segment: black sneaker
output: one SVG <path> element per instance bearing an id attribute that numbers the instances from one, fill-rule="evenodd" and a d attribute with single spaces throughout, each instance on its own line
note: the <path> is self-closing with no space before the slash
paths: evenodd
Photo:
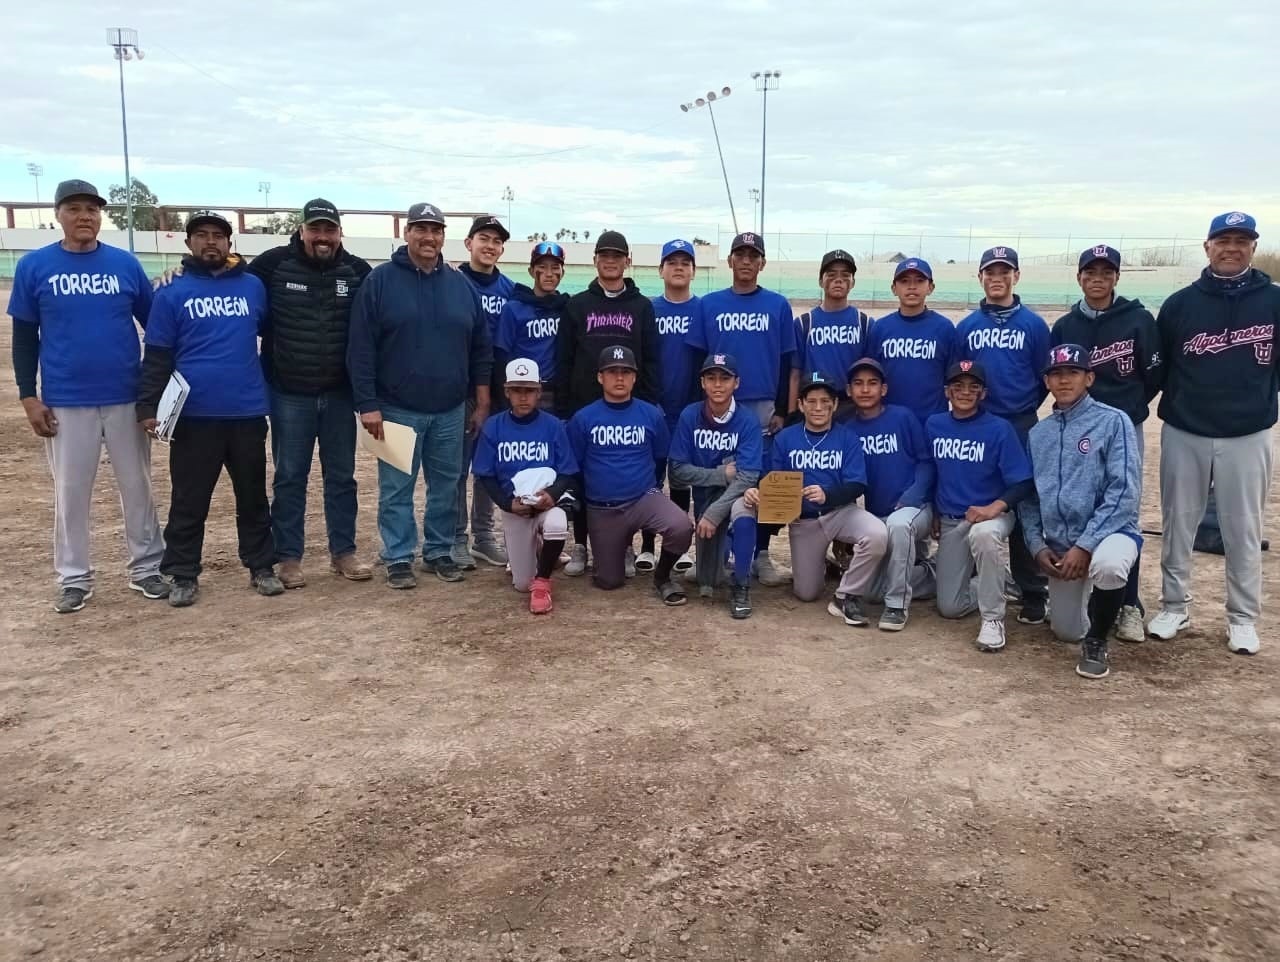
<path id="1" fill-rule="evenodd" d="M 1019 623 L 1030 625 L 1040 625 L 1045 623 L 1047 615 L 1047 599 L 1040 595 L 1024 595 L 1020 611 L 1016 618 Z"/>
<path id="2" fill-rule="evenodd" d="M 464 581 L 464 576 L 460 568 L 449 554 L 433 559 L 424 559 L 421 566 L 424 573 L 433 573 L 442 581 L 452 583 Z"/>
<path id="3" fill-rule="evenodd" d="M 862 609 L 860 597 L 849 595 L 842 600 L 841 610 L 845 623 L 850 626 L 865 627 L 869 622 Z"/>
<path id="4" fill-rule="evenodd" d="M 1075 669 L 1079 676 L 1090 679 L 1102 679 L 1109 675 L 1108 648 L 1106 639 L 1087 637 L 1081 642 L 1081 656 Z"/>
<path id="5" fill-rule="evenodd" d="M 187 607 L 193 605 L 199 594 L 198 583 L 196 579 L 174 578 L 168 596 L 168 604 L 173 607 Z"/>
<path id="6" fill-rule="evenodd" d="M 74 587 L 68 587 L 61 590 L 53 606 L 54 611 L 61 614 L 78 612 L 84 608 L 85 602 L 93 596 L 93 590 Z"/>
<path id="7" fill-rule="evenodd" d="M 731 593 L 729 609 L 733 619 L 741 620 L 751 617 L 752 611 L 749 596 L 749 586 L 735 583 L 731 587 Z"/>
<path id="8" fill-rule="evenodd" d="M 266 596 L 275 596 L 283 594 L 286 590 L 283 583 L 277 575 L 273 568 L 266 568 L 252 572 L 250 578 L 250 586 L 254 588 L 259 595 Z"/>
<path id="9" fill-rule="evenodd" d="M 411 562 L 400 562 L 387 565 L 387 586 L 393 589 L 411 589 L 417 586 L 416 578 L 413 572 Z"/>
<path id="10" fill-rule="evenodd" d="M 878 626 L 879 630 L 895 632 L 903 630 L 907 624 L 908 614 L 906 609 L 886 607 L 882 613 Z"/>
<path id="11" fill-rule="evenodd" d="M 145 578 L 129 581 L 129 589 L 140 592 L 147 600 L 155 600 L 167 598 L 171 588 L 170 583 L 160 575 L 156 574 Z"/>

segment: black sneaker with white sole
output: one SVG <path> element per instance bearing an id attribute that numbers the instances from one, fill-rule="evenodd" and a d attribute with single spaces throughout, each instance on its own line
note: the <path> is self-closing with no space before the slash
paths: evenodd
<path id="1" fill-rule="evenodd" d="M 1040 595 L 1024 595 L 1017 619 L 1019 623 L 1030 625 L 1040 625 L 1045 623 L 1047 616 L 1047 599 Z"/>
<path id="2" fill-rule="evenodd" d="M 437 558 L 423 560 L 421 566 L 423 572 L 434 574 L 442 581 L 450 583 L 456 583 L 465 580 L 462 572 L 450 555 L 444 555 Z"/>
<path id="3" fill-rule="evenodd" d="M 417 580 L 412 569 L 412 565 L 408 562 L 399 562 L 386 565 L 386 578 L 388 587 L 398 590 L 406 590 L 416 588 Z"/>
<path id="4" fill-rule="evenodd" d="M 129 581 L 129 588 L 142 594 L 146 599 L 155 600 L 167 598 L 171 589 L 170 582 L 160 575 L 156 574 L 147 577 Z"/>
<path id="5" fill-rule="evenodd" d="M 735 583 L 731 585 L 730 609 L 731 617 L 736 620 L 742 620 L 750 617 L 752 613 L 748 586 Z"/>
<path id="6" fill-rule="evenodd" d="M 847 626 L 864 627 L 870 624 L 862 608 L 861 600 L 858 596 L 849 595 L 840 601 L 841 614 Z"/>
<path id="7" fill-rule="evenodd" d="M 908 618 L 907 611 L 902 608 L 886 607 L 882 613 L 878 626 L 879 630 L 886 631 L 900 631 L 905 628 Z"/>
<path id="8" fill-rule="evenodd" d="M 1080 677 L 1091 679 L 1101 679 L 1107 677 L 1109 673 L 1108 645 L 1105 639 L 1086 637 L 1081 644 L 1081 655 L 1075 670 Z"/>
<path id="9" fill-rule="evenodd" d="M 53 606 L 54 611 L 60 614 L 73 613 L 82 610 L 85 606 L 86 601 L 93 597 L 93 588 L 66 587 L 61 590 Z"/>

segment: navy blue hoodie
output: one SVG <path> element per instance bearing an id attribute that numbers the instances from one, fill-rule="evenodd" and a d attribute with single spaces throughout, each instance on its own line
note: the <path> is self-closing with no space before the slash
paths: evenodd
<path id="1" fill-rule="evenodd" d="M 1277 392 L 1280 386 L 1280 291 L 1265 273 L 1254 268 L 1238 280 L 1217 279 L 1206 269 L 1195 282 L 1171 295 L 1160 308 L 1157 324 L 1160 333 L 1165 371 L 1163 392 L 1158 410 L 1159 418 L 1182 431 L 1205 437 L 1239 437 L 1263 431 L 1277 422 Z"/>
<path id="2" fill-rule="evenodd" d="M 1079 344 L 1089 351 L 1095 382 L 1088 393 L 1098 401 L 1124 411 L 1136 426 L 1148 418 L 1150 402 L 1160 390 L 1163 374 L 1160 343 L 1155 320 L 1140 301 L 1116 296 L 1111 306 L 1093 318 L 1084 313 L 1079 302 L 1071 308 L 1071 312 L 1055 321 L 1051 333 L 1052 345 Z"/>
<path id="3" fill-rule="evenodd" d="M 493 361 L 488 322 L 477 294 L 465 276 L 439 259 L 435 269 L 425 273 L 412 262 L 404 245 L 395 251 L 390 262 L 375 267 L 362 284 L 352 309 L 347 359 L 356 409 L 363 413 L 380 409 L 384 403 L 423 413 L 439 413 L 463 403 L 468 395 L 468 384 L 488 385 Z"/>
<path id="4" fill-rule="evenodd" d="M 570 297 L 558 291 L 545 295 L 539 295 L 526 285 L 516 284 L 502 311 L 495 337 L 494 352 L 494 374 L 505 376 L 505 362 L 517 357 L 529 358 L 538 364 L 543 383 L 554 382 L 556 374 L 556 340 L 561 314 Z"/>

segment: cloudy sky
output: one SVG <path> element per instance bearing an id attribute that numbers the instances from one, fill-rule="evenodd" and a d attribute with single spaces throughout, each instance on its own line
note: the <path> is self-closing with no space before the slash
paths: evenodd
<path id="1" fill-rule="evenodd" d="M 454 210 L 506 210 L 503 188 L 512 188 L 514 233 L 619 227 L 644 242 L 681 234 L 727 239 L 732 227 L 707 110 L 681 113 L 679 103 L 729 84 L 734 93 L 715 108 L 739 223 L 746 230 L 754 218 L 749 189 L 759 185 L 761 104 L 749 74 L 769 67 L 782 71 L 781 88 L 770 95 L 766 230 L 810 234 L 818 245 L 849 235 L 963 235 L 1079 238 L 1201 236 L 1211 214 L 1237 208 L 1253 212 L 1280 237 L 1280 75 L 1274 44 L 1280 33 L 1280 5 L 1132 1 L 1015 4 L 999 0 L 837 3 L 815 0 L 508 2 L 355 5 L 317 0 L 227 0 L 214 4 L 49 0 L 5 21 L 6 51 L 0 70 L 7 101 L 0 122 L 0 198 L 34 198 L 26 162 L 44 165 L 44 197 L 62 176 L 87 176 L 103 188 L 122 181 L 117 73 L 103 29 L 120 24 L 138 28 L 146 60 L 126 64 L 133 173 L 172 203 L 257 204 L 259 181 L 270 181 L 272 203 L 291 208 L 320 193 L 345 208 L 402 208 L 422 198 Z"/>

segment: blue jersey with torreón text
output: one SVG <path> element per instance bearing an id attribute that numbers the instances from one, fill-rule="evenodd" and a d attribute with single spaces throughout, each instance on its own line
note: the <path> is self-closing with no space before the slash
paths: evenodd
<path id="1" fill-rule="evenodd" d="M 600 399 L 579 410 L 568 422 L 568 435 L 574 455 L 580 467 L 587 501 L 598 503 L 623 503 L 637 500 L 656 485 L 656 462 L 668 456 L 669 434 L 664 415 L 658 407 L 634 398 L 626 402 L 615 403 Z"/>
<path id="2" fill-rule="evenodd" d="M 725 422 L 719 423 L 709 416 L 705 402 L 701 401 L 689 405 L 682 411 L 672 436 L 668 458 L 672 461 L 711 470 L 732 461 L 738 471 L 750 471 L 759 474 L 763 469 L 763 438 L 757 418 L 742 406 L 737 404 Z"/>
<path id="3" fill-rule="evenodd" d="M 661 405 L 669 425 L 673 425 L 683 410 L 694 398 L 695 353 L 688 344 L 689 331 L 697 324 L 701 324 L 701 301 L 696 295 L 683 302 L 672 302 L 663 295 L 652 298 L 659 340 L 661 363 Z"/>
<path id="4" fill-rule="evenodd" d="M 770 470 L 803 472 L 805 486 L 816 485 L 828 490 L 855 483 L 866 485 L 866 469 L 860 441 L 857 435 L 844 424 L 834 424 L 825 432 L 809 431 L 802 422 L 780 430 L 774 437 L 770 459 Z M 806 499 L 802 503 L 802 518 L 816 517 L 824 509 Z"/>
<path id="5" fill-rule="evenodd" d="M 958 332 L 961 342 L 961 358 L 978 362 L 985 369 L 987 394 L 984 404 L 987 411 L 1004 418 L 1012 418 L 1035 411 L 1047 395 L 1041 373 L 1050 348 L 1050 331 L 1044 319 L 1018 302 L 1011 308 L 995 308 L 985 304 L 959 323 Z"/>
<path id="6" fill-rule="evenodd" d="M 925 428 L 932 450 L 936 473 L 935 505 L 940 515 L 959 518 L 972 506 L 984 506 L 999 498 L 1009 487 L 1032 478 L 1030 461 L 1012 425 L 1004 419 L 984 410 L 971 417 L 959 420 L 950 412 L 929 417 Z"/>
<path id="7" fill-rule="evenodd" d="M 776 398 L 783 358 L 793 356 L 796 350 L 794 318 L 789 302 L 778 292 L 759 287 L 750 294 L 740 294 L 728 289 L 711 293 L 701 299 L 701 321 L 690 328 L 688 343 L 700 352 L 729 354 L 735 357 L 739 366 L 740 386 L 735 396 L 742 401 L 772 400 Z"/>
<path id="8" fill-rule="evenodd" d="M 897 405 L 885 405 L 880 414 L 872 418 L 851 417 L 845 424 L 859 437 L 865 462 L 867 481 L 864 502 L 868 511 L 883 519 L 899 507 L 919 507 L 932 502 L 934 474 L 931 451 L 922 426 L 910 409 Z"/>
<path id="9" fill-rule="evenodd" d="M 513 477 L 523 470 L 542 467 L 551 468 L 559 475 L 572 475 L 578 473 L 578 465 L 571 448 L 564 423 L 549 413 L 535 409 L 530 415 L 520 418 L 508 411 L 492 416 L 483 425 L 476 442 L 472 471 L 475 477 L 495 477 L 506 495 L 507 503 L 501 506 L 506 510 L 514 496 Z"/>
<path id="10" fill-rule="evenodd" d="M 884 369 L 887 388 L 886 403 L 905 406 L 911 410 L 922 423 L 933 414 L 947 412 L 948 404 L 944 391 L 945 374 L 948 367 L 960 358 L 960 340 L 955 323 L 931 309 L 920 315 L 905 317 L 896 311 L 876 321 L 868 338 L 868 355 L 879 361 Z"/>
<path id="11" fill-rule="evenodd" d="M 864 341 L 859 309 L 850 306 L 839 311 L 828 313 L 818 306 L 810 310 L 807 334 L 797 318 L 797 334 L 798 346 L 795 367 L 806 372 L 820 371 L 840 384 L 847 383 L 849 369 L 854 362 L 867 355 L 867 345 Z"/>

